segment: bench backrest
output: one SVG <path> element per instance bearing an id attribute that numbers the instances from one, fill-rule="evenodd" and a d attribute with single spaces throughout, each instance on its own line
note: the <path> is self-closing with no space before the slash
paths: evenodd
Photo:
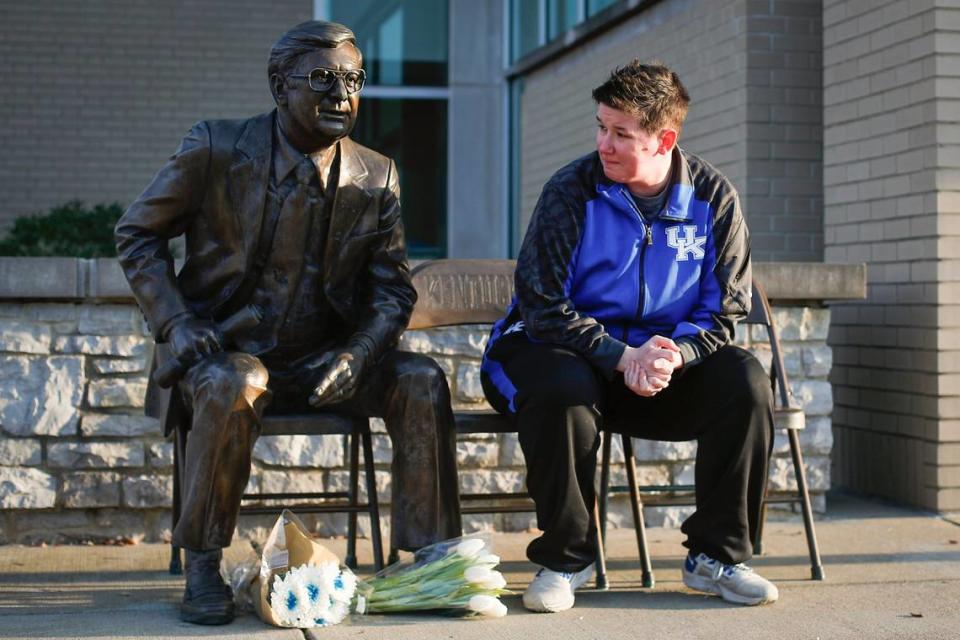
<path id="1" fill-rule="evenodd" d="M 515 260 L 495 259 L 443 259 L 427 261 L 416 265 L 411 272 L 414 285 L 418 293 L 418 300 L 408 328 L 416 329 L 463 324 L 493 323 L 502 317 L 513 296 Z M 743 323 L 769 326 L 771 322 L 770 309 L 761 285 L 754 279 L 752 310 Z"/>
<path id="2" fill-rule="evenodd" d="M 515 260 L 483 259 L 442 259 L 423 262 L 415 266 L 411 272 L 414 285 L 418 293 L 418 300 L 409 327 L 415 329 L 454 325 L 492 323 L 502 317 L 513 296 L 514 288 L 513 274 L 516 264 Z M 758 324 L 765 327 L 772 351 L 774 365 L 771 369 L 772 381 L 780 393 L 782 406 L 789 406 L 789 386 L 783 362 L 783 354 L 772 318 L 771 309 L 762 286 L 755 278 L 753 282 L 751 312 L 741 324 Z"/>
<path id="3" fill-rule="evenodd" d="M 515 261 L 488 259 L 477 260 L 455 259 L 445 259 L 424 262 L 414 267 L 411 272 L 418 299 L 409 327 L 415 329 L 464 324 L 492 323 L 502 317 L 513 296 Z"/>

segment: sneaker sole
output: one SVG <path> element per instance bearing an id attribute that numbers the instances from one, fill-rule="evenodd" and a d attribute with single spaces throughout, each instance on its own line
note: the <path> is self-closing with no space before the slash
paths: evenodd
<path id="1" fill-rule="evenodd" d="M 574 607 L 575 599 L 572 595 L 568 604 L 566 600 L 558 605 L 549 607 L 541 603 L 537 604 L 528 604 L 526 598 L 523 599 L 523 606 L 529 611 L 536 613 L 556 613 L 568 610 Z"/>
<path id="2" fill-rule="evenodd" d="M 711 579 L 684 571 L 683 576 L 683 581 L 686 586 L 692 589 L 714 595 L 718 595 L 724 600 L 732 603 L 750 606 L 765 604 L 773 601 L 762 597 L 756 598 L 752 598 L 738 594 L 729 590 Z"/>

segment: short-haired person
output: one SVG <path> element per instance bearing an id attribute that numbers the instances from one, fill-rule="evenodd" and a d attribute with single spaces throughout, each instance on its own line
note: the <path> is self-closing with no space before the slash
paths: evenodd
<path id="1" fill-rule="evenodd" d="M 528 558 L 542 567 L 523 595 L 524 606 L 533 611 L 556 612 L 574 606 L 574 591 L 591 577 L 596 554 L 592 514 L 599 431 L 605 425 L 634 437 L 672 441 L 697 440 L 696 510 L 682 525 L 689 551 L 681 572 L 686 586 L 744 604 L 773 603 L 779 596 L 775 586 L 746 567 L 758 524 L 772 441 L 772 393 L 763 368 L 750 353 L 730 344 L 737 321 L 748 314 L 751 297 L 750 241 L 735 189 L 715 167 L 676 146 L 690 100 L 677 75 L 665 66 L 634 61 L 614 71 L 592 94 L 597 106 L 596 150 L 558 170 L 542 189 L 520 252 L 515 276 L 516 296 L 505 317 L 494 325 L 482 366 L 482 381 L 488 400 L 500 412 L 515 418 L 527 468 L 527 486 L 536 504 L 538 525 L 544 532 L 528 546 Z"/>

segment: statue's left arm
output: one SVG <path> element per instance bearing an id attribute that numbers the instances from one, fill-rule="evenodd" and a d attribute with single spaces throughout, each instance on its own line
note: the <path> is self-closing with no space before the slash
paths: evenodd
<path id="1" fill-rule="evenodd" d="M 377 361 L 385 351 L 395 346 L 408 323 L 417 297 L 411 278 L 407 260 L 400 206 L 398 179 L 395 164 L 390 161 L 379 204 L 379 221 L 376 236 L 369 248 L 369 256 L 356 280 L 358 301 L 356 309 L 358 320 L 346 348 L 326 353 L 312 365 L 319 381 L 309 399 L 311 404 L 317 407 L 342 401 L 352 396 L 367 366 Z"/>
<path id="2" fill-rule="evenodd" d="M 350 346 L 361 347 L 365 352 L 367 362 L 374 362 L 388 349 L 394 347 L 408 324 L 417 296 L 411 280 L 401 215 L 399 183 L 395 164 L 391 159 L 379 204 L 379 222 L 376 240 L 372 244 L 370 257 L 366 264 L 365 273 L 359 275 L 358 280 L 361 286 L 358 325 L 349 342 Z"/>
<path id="3" fill-rule="evenodd" d="M 211 154 L 210 132 L 206 123 L 201 122 L 196 124 L 182 141 L 180 147 L 156 175 L 141 195 L 132 203 L 116 225 L 115 234 L 119 261 L 140 307 L 147 320 L 154 337 L 159 341 L 164 340 L 168 328 L 178 320 L 191 315 L 177 282 L 173 259 L 168 244 L 168 240 L 184 233 L 199 213 L 206 190 Z"/>

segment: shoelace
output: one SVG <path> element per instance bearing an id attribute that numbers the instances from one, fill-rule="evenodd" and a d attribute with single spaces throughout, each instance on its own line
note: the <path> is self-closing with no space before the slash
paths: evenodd
<path id="1" fill-rule="evenodd" d="M 722 572 L 724 576 L 731 577 L 735 573 L 740 571 L 745 572 L 752 572 L 751 568 L 741 563 L 734 565 L 723 565 L 723 569 Z"/>
<path id="2" fill-rule="evenodd" d="M 732 576 L 738 572 L 751 572 L 754 570 L 742 563 L 731 565 L 724 564 L 704 554 L 700 554 L 702 558 L 702 562 L 708 566 L 713 567 L 719 565 L 720 569 L 719 572 L 713 574 L 717 577 L 721 575 L 728 577 Z"/>

